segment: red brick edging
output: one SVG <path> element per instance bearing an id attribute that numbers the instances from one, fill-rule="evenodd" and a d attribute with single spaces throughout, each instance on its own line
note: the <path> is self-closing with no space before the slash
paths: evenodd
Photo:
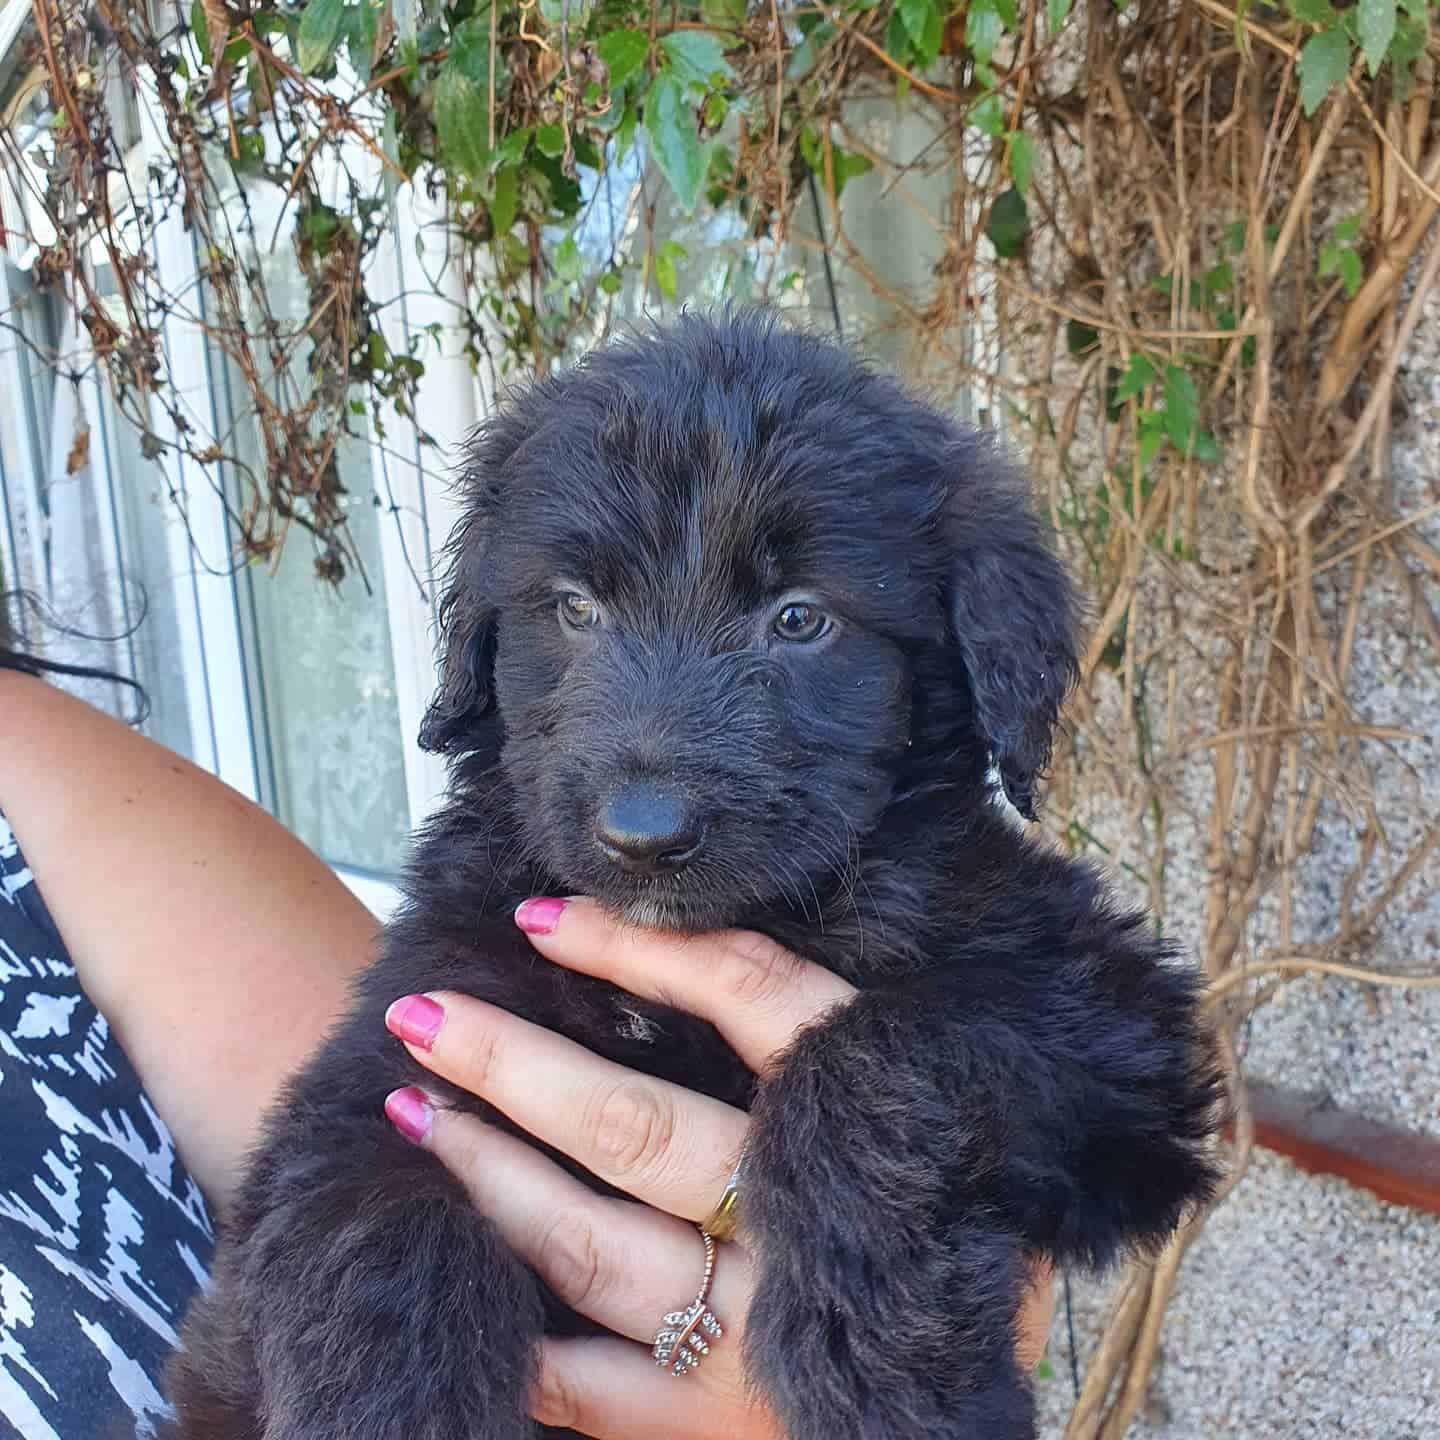
<path id="1" fill-rule="evenodd" d="M 1316 1102 L 1313 1097 L 1260 1081 L 1248 1081 L 1247 1091 L 1254 1118 L 1256 1143 L 1293 1161 L 1297 1166 L 1313 1173 L 1332 1175 L 1369 1190 L 1386 1201 L 1440 1215 L 1440 1138 L 1382 1123 L 1330 1105 Z"/>

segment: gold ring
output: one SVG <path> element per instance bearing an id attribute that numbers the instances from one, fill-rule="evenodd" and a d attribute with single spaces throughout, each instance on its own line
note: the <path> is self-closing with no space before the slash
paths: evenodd
<path id="1" fill-rule="evenodd" d="M 724 1242 L 733 1239 L 738 1227 L 740 1165 L 738 1162 L 728 1181 L 722 1197 L 700 1227 L 703 1233 L 718 1241 Z"/>

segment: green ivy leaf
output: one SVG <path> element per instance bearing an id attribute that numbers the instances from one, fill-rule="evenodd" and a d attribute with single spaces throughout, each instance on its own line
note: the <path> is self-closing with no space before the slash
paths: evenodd
<path id="1" fill-rule="evenodd" d="M 539 179 L 550 203 L 562 218 L 569 218 L 581 210 L 583 195 L 579 184 L 564 173 L 559 159 L 537 154 L 532 159 L 529 174 L 532 181 Z"/>
<path id="2" fill-rule="evenodd" d="M 494 234 L 499 235 L 507 234 L 514 225 L 518 211 L 518 171 L 513 167 L 507 165 L 498 170 L 495 176 L 493 193 L 490 203 L 490 212 Z"/>
<path id="3" fill-rule="evenodd" d="M 1183 451 L 1188 449 L 1191 437 L 1198 425 L 1198 391 L 1192 378 L 1184 367 L 1172 363 L 1166 366 L 1164 389 L 1165 408 L 1163 412 L 1167 434 L 1173 443 Z"/>
<path id="4" fill-rule="evenodd" d="M 1200 462 L 1209 464 L 1218 463 L 1222 457 L 1221 451 L 1218 443 L 1210 432 L 1202 429 L 1196 432 L 1191 452 L 1194 458 Z"/>
<path id="5" fill-rule="evenodd" d="M 1005 134 L 1004 107 L 1001 98 L 992 92 L 984 96 L 972 106 L 967 115 L 967 122 L 996 140 Z"/>
<path id="6" fill-rule="evenodd" d="M 461 73 L 488 93 L 490 81 L 490 45 L 488 20 L 470 19 L 457 26 L 451 35 L 446 66 Z M 496 54 L 496 88 L 498 93 L 501 87 L 501 79 L 506 73 L 501 56 Z"/>
<path id="7" fill-rule="evenodd" d="M 433 94 L 434 116 L 443 159 L 469 178 L 482 178 L 488 166 L 488 94 L 472 79 L 447 59 L 436 81 Z"/>
<path id="8" fill-rule="evenodd" d="M 623 160 L 633 144 L 640 119 L 639 112 L 635 104 L 627 103 L 620 122 L 615 131 L 615 153 L 617 161 Z"/>
<path id="9" fill-rule="evenodd" d="M 564 129 L 559 123 L 537 127 L 534 136 L 536 147 L 541 154 L 553 159 L 561 157 L 564 153 L 565 143 Z"/>
<path id="10" fill-rule="evenodd" d="M 1143 411 L 1139 413 L 1138 436 L 1138 457 L 1142 470 L 1148 467 L 1167 439 L 1164 417 L 1152 411 Z"/>
<path id="11" fill-rule="evenodd" d="M 324 66 L 332 57 L 340 36 L 344 9 L 344 0 L 309 0 L 300 18 L 297 36 L 296 57 L 301 71 L 308 75 Z"/>
<path id="12" fill-rule="evenodd" d="M 1409 15 L 1400 16 L 1397 20 L 1396 32 L 1389 48 L 1388 57 L 1393 69 L 1392 82 L 1400 98 L 1407 96 L 1411 80 L 1410 69 L 1424 52 L 1428 41 L 1428 27 L 1422 10 L 1421 18 L 1413 18 Z"/>
<path id="13" fill-rule="evenodd" d="M 1341 27 L 1332 29 L 1318 32 L 1309 38 L 1302 49 L 1297 68 L 1302 106 L 1307 115 L 1313 115 L 1331 92 L 1346 79 L 1353 46 Z"/>
<path id="14" fill-rule="evenodd" d="M 1164 385 L 1165 406 L 1162 417 L 1166 435 L 1180 452 L 1206 462 L 1218 460 L 1219 450 L 1214 438 L 1199 428 L 1199 396 L 1194 380 L 1183 366 L 1172 363 L 1166 366 Z"/>
<path id="15" fill-rule="evenodd" d="M 1011 175 L 1018 190 L 1023 195 L 1028 191 L 1033 173 L 1034 156 L 1032 140 L 1022 131 L 1010 132 L 1008 139 Z"/>
<path id="16" fill-rule="evenodd" d="M 1357 251 L 1352 248 L 1346 248 L 1341 253 L 1339 259 L 1339 272 L 1348 297 L 1354 297 L 1362 285 L 1364 278 L 1364 270 L 1362 261 Z"/>
<path id="17" fill-rule="evenodd" d="M 1153 364 L 1142 353 L 1134 352 L 1130 357 L 1126 372 L 1120 379 L 1114 390 L 1113 400 L 1118 405 L 1133 396 L 1140 394 L 1156 377 L 1157 373 Z"/>
<path id="18" fill-rule="evenodd" d="M 1066 321 L 1066 334 L 1067 350 L 1072 356 L 1079 357 L 1092 352 L 1100 346 L 1100 334 L 1095 328 L 1080 320 L 1072 318 Z"/>
<path id="19" fill-rule="evenodd" d="M 1001 18 L 1006 30 L 1014 30 L 1018 24 L 1018 9 L 1017 0 L 992 0 Z"/>
<path id="20" fill-rule="evenodd" d="M 623 283 L 621 275 L 616 270 L 607 270 L 600 278 L 598 282 L 600 289 L 608 295 L 614 296 L 620 293 Z"/>
<path id="21" fill-rule="evenodd" d="M 832 146 L 832 167 L 836 199 L 840 196 L 849 180 L 869 172 L 873 169 L 873 163 L 868 157 L 852 152 L 847 152 Z"/>
<path id="22" fill-rule="evenodd" d="M 850 179 L 871 172 L 874 163 L 866 156 L 853 152 L 848 152 L 832 143 L 830 149 L 830 163 L 835 195 L 837 199 Z M 825 177 L 825 155 L 821 137 L 808 126 L 800 134 L 800 147 L 802 158 L 811 171 L 824 182 Z"/>
<path id="23" fill-rule="evenodd" d="M 672 301 L 676 300 L 678 293 L 678 274 L 677 263 L 688 258 L 685 248 L 676 241 L 667 241 L 659 247 L 655 259 L 656 282 L 663 296 Z"/>
<path id="24" fill-rule="evenodd" d="M 693 212 L 709 167 L 708 147 L 699 140 L 694 111 L 686 104 L 683 83 L 672 74 L 662 71 L 656 78 L 646 98 L 644 112 L 644 128 L 656 160 L 685 212 Z"/>
<path id="25" fill-rule="evenodd" d="M 517 165 L 523 160 L 534 133 L 533 126 L 515 128 L 497 145 L 492 158 L 492 166 Z"/>
<path id="26" fill-rule="evenodd" d="M 553 253 L 552 263 L 557 279 L 566 284 L 578 282 L 583 274 L 583 259 L 573 234 L 566 236 Z"/>
<path id="27" fill-rule="evenodd" d="M 891 11 L 885 32 L 884 47 L 888 54 L 903 65 L 911 61 L 915 52 L 914 46 L 899 7 Z M 900 76 L 897 80 L 897 85 L 908 84 L 906 77 Z"/>
<path id="28" fill-rule="evenodd" d="M 1396 30 L 1397 17 L 1396 0 L 1359 0 L 1357 19 L 1359 40 L 1371 75 L 1375 74 L 1385 59 Z"/>
<path id="29" fill-rule="evenodd" d="M 620 87 L 645 64 L 649 54 L 649 39 L 645 33 L 634 29 L 619 29 L 607 33 L 600 38 L 596 46 L 599 57 L 606 66 L 612 91 Z"/>
<path id="30" fill-rule="evenodd" d="M 912 45 L 915 60 L 922 68 L 931 64 L 938 54 L 943 34 L 943 22 L 937 0 L 900 0 L 897 9 Z"/>
<path id="31" fill-rule="evenodd" d="M 1332 231 L 1332 237 L 1338 244 L 1345 245 L 1353 244 L 1364 228 L 1366 215 L 1362 212 L 1347 217 L 1337 222 Z"/>
<path id="32" fill-rule="evenodd" d="M 1072 0 L 1047 0 L 1047 25 L 1049 32 L 1053 35 L 1057 33 L 1067 18 L 1072 6 Z"/>
<path id="33" fill-rule="evenodd" d="M 1012 258 L 1021 252 L 1028 229 L 1028 209 L 1023 197 L 1018 190 L 1012 187 L 1002 192 L 993 203 L 986 226 L 986 233 L 1000 258 Z"/>
<path id="34" fill-rule="evenodd" d="M 488 147 L 488 133 L 492 58 L 487 20 L 470 19 L 455 27 L 450 37 L 447 56 L 433 91 L 434 112 L 443 154 L 464 174 L 478 179 L 487 169 L 519 160 L 532 133 L 529 128 L 520 129 L 492 155 Z M 494 54 L 494 83 L 497 100 L 507 87 L 509 75 L 501 53 Z"/>
<path id="35" fill-rule="evenodd" d="M 202 61 L 208 65 L 210 59 L 211 47 L 207 18 L 200 0 L 193 0 L 189 18 L 189 27 L 199 49 Z"/>
<path id="36" fill-rule="evenodd" d="M 730 198 L 731 192 L 730 182 L 734 174 L 734 164 L 732 155 L 726 146 L 717 143 L 712 146 L 710 166 L 707 177 L 708 187 L 705 193 L 711 205 L 717 208 L 723 207 Z"/>
<path id="37" fill-rule="evenodd" d="M 1203 285 L 1206 295 L 1211 297 L 1228 291 L 1233 285 L 1233 269 L 1229 261 L 1221 261 L 1207 271 L 1203 278 Z"/>
<path id="38" fill-rule="evenodd" d="M 701 0 L 701 13 L 706 23 L 719 30 L 740 30 L 744 27 L 747 15 L 746 0 Z"/>
<path id="39" fill-rule="evenodd" d="M 345 22 L 342 27 L 350 63 L 363 83 L 368 83 L 371 77 L 375 46 L 379 36 L 380 10 L 373 0 L 361 0 L 360 4 L 347 10 Z"/>
<path id="40" fill-rule="evenodd" d="M 308 243 L 318 252 L 322 254 L 326 252 L 332 239 L 340 227 L 339 217 L 332 208 L 318 203 L 304 208 L 298 216 L 297 224 Z"/>
<path id="41" fill-rule="evenodd" d="M 1337 17 L 1330 0 L 1289 0 L 1289 9 L 1296 19 L 1321 26 L 1329 26 Z"/>
<path id="42" fill-rule="evenodd" d="M 965 42 L 978 62 L 988 65 L 1004 32 L 1004 22 L 995 0 L 972 0 L 967 16 Z"/>
<path id="43" fill-rule="evenodd" d="M 663 37 L 660 42 L 669 70 L 684 82 L 709 86 L 713 77 L 718 75 L 729 81 L 734 73 L 724 54 L 725 47 L 719 36 L 707 31 L 676 31 Z"/>

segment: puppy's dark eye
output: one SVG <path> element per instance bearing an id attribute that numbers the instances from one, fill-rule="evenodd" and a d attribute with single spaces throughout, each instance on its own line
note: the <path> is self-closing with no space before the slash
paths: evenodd
<path id="1" fill-rule="evenodd" d="M 559 616 L 563 624 L 572 629 L 581 630 L 593 627 L 599 623 L 599 607 L 587 597 L 575 592 L 569 592 L 559 598 L 557 608 Z"/>
<path id="2" fill-rule="evenodd" d="M 801 603 L 792 603 L 785 606 L 776 617 L 773 628 L 775 634 L 786 641 L 805 642 L 815 640 L 825 633 L 830 627 L 829 617 L 816 607 Z"/>

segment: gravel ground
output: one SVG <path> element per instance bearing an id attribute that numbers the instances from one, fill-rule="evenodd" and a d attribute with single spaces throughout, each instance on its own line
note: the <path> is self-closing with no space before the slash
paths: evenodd
<path id="1" fill-rule="evenodd" d="M 1132 1436 L 1168 1440 L 1364 1437 L 1368 1440 L 1432 1440 L 1440 1431 L 1440 1221 L 1375 1199 L 1336 1180 L 1306 1175 L 1279 1157 L 1258 1151 L 1249 1174 L 1190 1250 L 1169 1316 L 1146 1410 L 1131 1429 Z M 1050 1339 L 1051 1375 L 1039 1382 L 1044 1437 L 1059 1437 L 1073 1396 L 1062 1306 Z M 1077 1342 L 1083 1365 L 1103 1317 L 1108 1286 L 1075 1287 Z"/>

